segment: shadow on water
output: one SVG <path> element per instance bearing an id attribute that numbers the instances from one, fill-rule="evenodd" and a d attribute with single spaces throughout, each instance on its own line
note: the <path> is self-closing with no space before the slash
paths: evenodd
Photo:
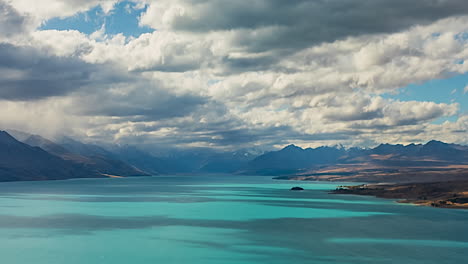
<path id="1" fill-rule="evenodd" d="M 302 184 L 311 187 L 303 192 L 291 192 L 288 187 L 295 184 L 273 182 L 264 178 L 246 179 L 222 178 L 214 181 L 210 178 L 195 179 L 191 178 L 165 177 L 116 180 L 91 180 L 44 183 L 23 183 L 1 184 L 0 207 L 5 209 L 0 216 L 0 242 L 31 238 L 59 240 L 63 237 L 85 236 L 92 239 L 114 232 L 127 232 L 132 236 L 142 236 L 156 244 L 173 242 L 179 247 L 228 252 L 224 259 L 213 260 L 228 263 L 227 258 L 231 257 L 232 264 L 244 258 L 262 263 L 407 263 L 413 264 L 444 263 L 462 263 L 468 256 L 468 215 L 466 211 L 447 210 L 409 206 L 370 197 L 345 196 L 328 194 L 327 188 L 332 189 L 334 184 L 318 186 Z M 246 212 L 252 207 L 270 212 L 279 217 L 234 219 L 227 217 L 231 210 L 238 209 L 239 204 L 244 207 Z M 214 209 L 219 210 L 217 219 L 201 219 L 194 217 L 184 217 L 183 211 L 202 212 L 214 204 L 220 204 Z M 91 209 L 118 209 L 120 215 L 97 215 Z M 145 212 L 147 207 L 158 208 L 162 203 L 166 207 L 153 215 L 137 215 Z M 44 214 L 41 208 L 28 208 L 35 202 L 54 213 Z M 19 213 L 31 209 L 38 210 L 37 215 L 23 215 Z M 76 208 L 80 213 L 64 213 L 70 209 Z M 321 215 L 313 216 L 309 212 L 316 212 Z M 288 209 L 287 217 L 280 217 Z M 127 215 L 127 209 L 136 215 Z M 309 217 L 304 217 L 302 213 L 309 213 Z M 298 214 L 291 217 L 290 211 Z"/>

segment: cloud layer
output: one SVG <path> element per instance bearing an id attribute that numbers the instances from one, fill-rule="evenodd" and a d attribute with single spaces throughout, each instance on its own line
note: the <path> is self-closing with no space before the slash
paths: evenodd
<path id="1" fill-rule="evenodd" d="M 267 145 L 279 146 L 292 143 L 310 146 L 338 144 L 368 146 L 378 142 L 405 143 L 436 139 L 468 144 L 466 136 L 468 120 L 459 103 L 421 100 L 400 100 L 394 97 L 407 85 L 464 74 L 468 71 L 468 6 L 462 0 L 444 1 L 423 0 L 418 2 L 377 0 L 341 1 L 265 1 L 189 0 L 131 1 L 146 9 L 138 19 L 140 24 L 154 28 L 154 32 L 134 37 L 106 34 L 105 26 L 89 35 L 76 31 L 38 30 L 41 22 L 54 17 L 67 17 L 100 6 L 105 14 L 112 12 L 117 1 L 40 0 L 37 5 L 28 5 L 22 0 L 0 1 L 0 11 L 3 16 L 0 38 L 0 106 L 5 110 L 0 113 L 1 126 L 53 134 L 66 130 L 90 140 L 162 146 L 207 147 L 231 149 Z M 35 120 L 45 115 L 50 126 L 38 124 Z M 453 87 L 439 87 L 449 93 Z M 453 121 L 434 122 L 445 119 Z"/>
<path id="2" fill-rule="evenodd" d="M 141 23 L 160 30 L 179 31 L 201 33 L 216 31 L 239 30 L 239 34 L 236 34 L 236 42 L 248 46 L 250 50 L 265 51 L 277 48 L 283 48 L 295 50 L 312 45 L 339 40 L 349 37 L 371 34 L 394 33 L 408 28 L 415 25 L 427 24 L 443 18 L 466 14 L 468 10 L 465 0 L 438 1 L 428 0 L 410 2 L 403 0 L 390 1 L 382 0 L 361 0 L 344 2 L 339 0 L 323 1 L 297 0 L 290 1 L 272 0 L 239 1 L 219 0 L 163 0 L 152 4 L 141 19 Z"/>

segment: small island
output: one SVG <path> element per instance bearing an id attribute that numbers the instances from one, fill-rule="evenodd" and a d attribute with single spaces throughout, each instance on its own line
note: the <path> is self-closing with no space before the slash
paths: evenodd
<path id="1" fill-rule="evenodd" d="M 368 184 L 353 186 L 340 186 L 331 193 L 338 194 L 343 194 L 366 195 L 375 196 L 381 198 L 396 199 L 401 203 L 410 203 L 418 205 L 446 208 L 468 209 L 468 192 L 466 191 L 468 188 L 468 181 L 451 181 L 447 182 L 414 183 L 398 184 Z"/>
<path id="2" fill-rule="evenodd" d="M 291 191 L 301 191 L 305 190 L 301 187 L 295 187 L 291 188 Z"/>

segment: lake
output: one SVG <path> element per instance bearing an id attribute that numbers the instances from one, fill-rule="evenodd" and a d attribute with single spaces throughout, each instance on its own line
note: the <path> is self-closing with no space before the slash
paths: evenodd
<path id="1" fill-rule="evenodd" d="M 0 248 L 1 264 L 98 264 L 201 263 L 205 264 L 246 263 L 341 263 L 345 264 L 382 263 L 428 264 L 433 263 L 465 263 L 468 256 L 468 211 L 413 206 L 371 197 L 336 195 L 327 193 L 341 183 L 275 181 L 268 177 L 226 176 L 160 176 L 154 177 L 111 179 L 87 179 L 47 182 L 17 182 L 0 184 Z M 301 185 L 306 191 L 295 192 L 288 189 Z"/>

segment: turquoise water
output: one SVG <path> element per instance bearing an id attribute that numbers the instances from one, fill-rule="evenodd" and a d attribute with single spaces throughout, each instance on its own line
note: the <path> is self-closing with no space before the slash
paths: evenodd
<path id="1" fill-rule="evenodd" d="M 327 193 L 341 183 L 326 183 L 275 181 L 267 177 L 223 176 L 176 176 L 116 179 L 89 179 L 49 182 L 0 183 L 0 263 L 15 264 L 97 264 L 202 263 L 206 264 L 241 263 L 408 263 L 465 263 L 468 256 L 468 211 L 430 208 L 398 204 L 392 201 L 368 197 L 336 195 Z M 307 191 L 291 192 L 290 187 L 302 185 Z"/>

